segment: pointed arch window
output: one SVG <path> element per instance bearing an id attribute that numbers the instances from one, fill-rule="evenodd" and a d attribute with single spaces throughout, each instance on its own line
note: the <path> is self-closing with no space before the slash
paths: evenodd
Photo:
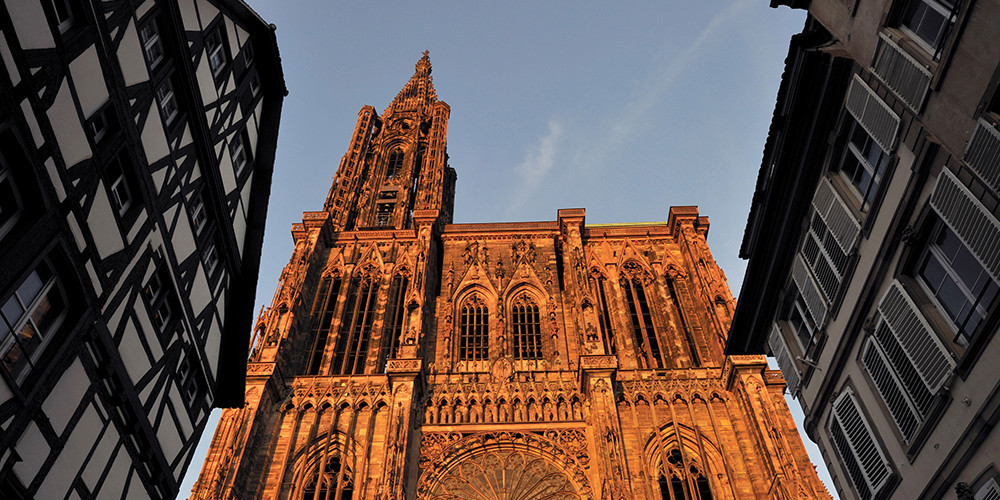
<path id="1" fill-rule="evenodd" d="M 463 361 L 482 361 L 488 359 L 488 346 L 489 314 L 488 307 L 480 295 L 473 295 L 462 305 L 460 313 L 460 327 L 458 349 L 458 360 Z"/>
<path id="2" fill-rule="evenodd" d="M 312 375 L 318 375 L 330 330 L 332 327 L 334 314 L 341 285 L 341 279 L 339 275 L 324 277 L 319 287 L 314 304 L 312 317 L 317 319 L 313 345 L 311 351 L 306 373 Z"/>
<path id="3" fill-rule="evenodd" d="M 662 355 L 642 279 L 646 276 L 645 271 L 636 263 L 631 262 L 625 264 L 620 282 L 627 302 L 635 341 L 640 354 L 647 368 L 663 368 L 664 364 Z"/>
<path id="4" fill-rule="evenodd" d="M 522 293 L 511 304 L 511 325 L 513 356 L 518 359 L 542 359 L 540 318 L 538 306 L 527 293 Z"/>
<path id="5" fill-rule="evenodd" d="M 658 483 L 662 500 L 712 500 L 713 498 L 707 477 L 695 464 L 685 465 L 682 454 L 677 448 L 668 451 L 665 463 L 661 463 L 660 472 Z"/>
<path id="6" fill-rule="evenodd" d="M 671 300 L 673 306 L 677 313 L 681 328 L 683 330 L 691 361 L 693 366 L 700 366 L 700 360 L 696 344 L 690 328 L 685 317 L 684 311 L 680 303 L 675 282 L 676 278 L 667 278 L 667 287 Z"/>
<path id="7" fill-rule="evenodd" d="M 382 365 L 379 369 L 384 369 L 385 360 L 398 356 L 399 340 L 405 327 L 406 313 L 405 303 L 409 280 L 408 271 L 405 271 L 395 275 L 390 284 L 389 293 L 384 322 L 384 328 L 382 336 L 382 356 L 380 356 Z"/>
<path id="8" fill-rule="evenodd" d="M 402 168 L 404 155 L 400 149 L 395 149 L 390 152 L 387 163 L 386 174 L 386 179 L 393 179 L 399 172 Z"/>
<path id="9" fill-rule="evenodd" d="M 613 355 L 617 354 L 616 346 L 608 301 L 607 281 L 603 275 L 595 269 L 590 277 L 591 287 L 595 294 L 598 302 L 598 318 L 605 350 L 606 353 Z"/>
<path id="10" fill-rule="evenodd" d="M 365 273 L 352 279 L 341 321 L 337 342 L 335 348 L 331 374 L 363 374 L 375 312 L 379 287 L 379 277 L 372 273 Z"/>
<path id="11" fill-rule="evenodd" d="M 302 500 L 353 500 L 353 478 L 349 467 L 341 464 L 340 457 L 335 455 L 326 462 L 309 481 L 303 489 Z"/>

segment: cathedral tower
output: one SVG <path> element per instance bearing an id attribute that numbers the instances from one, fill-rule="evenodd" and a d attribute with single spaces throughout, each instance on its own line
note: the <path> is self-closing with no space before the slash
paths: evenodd
<path id="1" fill-rule="evenodd" d="M 783 398 L 785 384 L 779 372 L 767 369 L 764 356 L 724 356 L 722 350 L 735 301 L 705 242 L 709 224 L 693 207 L 673 207 L 663 223 L 586 225 L 584 209 L 559 209 L 556 221 L 516 223 L 451 224 L 455 177 L 445 150 L 449 107 L 436 99 L 426 52 L 409 82 L 380 117 L 370 105 L 363 109 L 322 211 L 308 213 L 291 229 L 296 248 L 283 272 L 272 304 L 257 319 L 247 377 L 246 407 L 224 412 L 192 498 L 291 499 L 297 500 L 402 499 L 679 499 L 829 498 L 803 448 Z"/>

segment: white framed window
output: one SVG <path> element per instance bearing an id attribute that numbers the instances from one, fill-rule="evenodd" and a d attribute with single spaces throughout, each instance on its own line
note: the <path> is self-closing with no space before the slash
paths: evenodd
<path id="1" fill-rule="evenodd" d="M 75 19 L 75 15 L 69 0 L 48 0 L 52 8 L 58 28 L 61 33 L 65 33 L 69 28 L 73 26 Z"/>
<path id="2" fill-rule="evenodd" d="M 108 173 L 112 204 L 119 215 L 123 214 L 132 206 L 132 195 L 129 188 L 129 185 L 119 160 L 116 160 L 109 166 Z"/>
<path id="3" fill-rule="evenodd" d="M 225 49 L 225 45 L 221 26 L 212 31 L 205 40 L 205 44 L 211 70 L 214 75 L 218 75 L 225 66 L 227 62 L 227 55 Z"/>
<path id="4" fill-rule="evenodd" d="M 139 35 L 147 61 L 148 65 L 152 68 L 156 67 L 163 58 L 164 54 L 155 19 L 142 26 L 139 31 Z"/>
<path id="5" fill-rule="evenodd" d="M 100 142 L 105 136 L 109 129 L 109 125 L 104 110 L 101 110 L 96 113 L 87 124 L 87 129 L 89 134 L 95 143 Z"/>
<path id="6" fill-rule="evenodd" d="M 171 81 L 167 79 L 156 89 L 156 94 L 160 109 L 164 122 L 168 125 L 172 123 L 178 114 L 178 106 Z"/>
<path id="7" fill-rule="evenodd" d="M 888 166 L 890 157 L 856 120 L 851 119 L 847 129 L 849 140 L 841 161 L 839 169 L 841 173 L 850 183 L 861 200 L 863 212 L 872 205 Z"/>
<path id="8" fill-rule="evenodd" d="M 203 253 L 203 261 L 207 275 L 212 276 L 217 268 L 219 263 L 219 259 L 214 240 L 209 240 L 205 246 Z"/>
<path id="9" fill-rule="evenodd" d="M 930 239 L 918 264 L 916 273 L 925 289 L 954 326 L 957 333 L 957 342 L 967 343 L 975 333 L 986 316 L 998 293 L 1000 287 L 958 235 L 945 223 L 938 221 L 932 230 Z"/>
<path id="10" fill-rule="evenodd" d="M 229 149 L 234 169 L 237 176 L 239 176 L 249 161 L 247 153 L 244 144 L 242 133 L 238 133 L 233 135 L 229 145 Z"/>
<path id="11" fill-rule="evenodd" d="M 178 383 L 185 401 L 189 405 L 194 405 L 198 399 L 204 392 L 201 369 L 198 367 L 199 361 L 196 356 L 193 348 L 184 349 L 184 353 L 178 364 L 177 372 L 179 376 Z"/>
<path id="12" fill-rule="evenodd" d="M 937 59 L 954 24 L 957 16 L 957 2 L 953 0 L 910 0 L 903 11 L 900 20 L 900 28 L 913 37 L 914 40 Z"/>
<path id="13" fill-rule="evenodd" d="M 802 353 L 808 353 L 816 341 L 815 336 L 817 332 L 817 324 L 806 304 L 805 300 L 801 292 L 794 285 L 794 298 L 788 309 L 786 317 L 786 322 L 795 335 Z"/>
<path id="14" fill-rule="evenodd" d="M 10 231 L 20 217 L 22 210 L 20 195 L 9 168 L 4 157 L 0 154 L 0 241 Z"/>
<path id="15" fill-rule="evenodd" d="M 191 218 L 191 222 L 193 231 L 196 236 L 201 234 L 207 224 L 207 212 L 202 199 L 199 195 L 194 201 L 191 208 L 189 208 L 189 214 Z"/>
<path id="16" fill-rule="evenodd" d="M 162 270 L 157 270 L 149 278 L 143 290 L 143 294 L 151 316 L 152 323 L 159 333 L 165 333 L 170 326 L 174 311 L 172 298 L 164 278 Z"/>
<path id="17" fill-rule="evenodd" d="M 67 308 L 64 293 L 57 276 L 49 263 L 44 261 L 24 279 L 4 302 L 0 311 L 0 352 L 3 367 L 16 383 L 22 382 L 31 370 L 66 315 Z"/>

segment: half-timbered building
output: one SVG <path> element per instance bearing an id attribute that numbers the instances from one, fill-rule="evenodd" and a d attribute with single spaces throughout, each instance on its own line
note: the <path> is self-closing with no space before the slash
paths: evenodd
<path id="1" fill-rule="evenodd" d="M 273 29 L 242 2 L 230 0 L 32 0 L 0 2 L 0 340 L 0 498 L 174 498 L 212 406 L 242 405 L 247 349 L 284 84 Z"/>

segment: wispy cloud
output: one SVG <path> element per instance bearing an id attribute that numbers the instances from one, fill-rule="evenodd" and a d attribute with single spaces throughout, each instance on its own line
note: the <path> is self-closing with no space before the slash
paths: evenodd
<path id="1" fill-rule="evenodd" d="M 557 152 L 557 145 L 563 133 L 563 128 L 559 122 L 550 118 L 547 132 L 539 138 L 538 144 L 528 149 L 524 161 L 514 169 L 520 178 L 516 192 L 507 211 L 507 217 L 512 216 L 522 207 L 539 185 L 553 166 Z"/>
<path id="2" fill-rule="evenodd" d="M 692 43 L 676 56 L 653 68 L 645 80 L 617 115 L 607 121 L 598 132 L 600 138 L 585 144 L 574 154 L 573 163 L 578 166 L 586 168 L 599 167 L 628 143 L 629 139 L 646 127 L 649 117 L 657 112 L 656 107 L 670 94 L 672 84 L 699 58 L 706 47 L 728 23 L 739 19 L 740 14 L 751 5 L 754 0 L 738 0 L 714 16 Z"/>

